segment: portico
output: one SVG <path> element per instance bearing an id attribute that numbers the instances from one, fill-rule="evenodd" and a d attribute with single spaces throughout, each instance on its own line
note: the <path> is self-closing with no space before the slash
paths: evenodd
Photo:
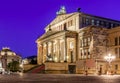
<path id="1" fill-rule="evenodd" d="M 47 62 L 55 62 L 53 63 L 58 62 L 72 62 L 72 63 L 76 61 L 76 42 L 77 34 L 75 32 L 67 31 L 61 31 L 59 32 L 53 36 L 50 36 L 46 38 L 45 37 L 49 35 L 44 34 L 44 37 L 43 37 L 36 41 L 39 42 L 38 47 L 39 61 L 38 59 L 39 64 Z M 49 32 L 47 33 L 51 33 L 51 35 L 54 33 Z M 72 34 L 69 34 L 70 33 Z"/>

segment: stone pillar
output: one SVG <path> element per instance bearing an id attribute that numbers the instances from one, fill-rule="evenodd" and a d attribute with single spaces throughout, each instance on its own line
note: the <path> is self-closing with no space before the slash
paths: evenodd
<path id="1" fill-rule="evenodd" d="M 51 52 L 52 62 L 53 60 L 53 54 L 54 56 L 53 49 L 53 41 L 51 41 Z"/>
<path id="2" fill-rule="evenodd" d="M 56 62 L 57 53 L 56 48 L 56 41 L 53 41 L 53 61 Z"/>
<path id="3" fill-rule="evenodd" d="M 78 59 L 77 49 L 78 49 L 77 45 L 77 41 L 75 37 L 74 39 L 74 49 L 73 56 L 75 56 L 73 62 L 76 62 Z"/>
<path id="4" fill-rule="evenodd" d="M 57 46 L 58 58 L 57 56 L 59 63 L 60 61 L 60 40 L 59 39 L 57 40 L 57 44 L 58 48 Z"/>
<path id="5" fill-rule="evenodd" d="M 46 44 L 46 55 L 48 61 L 48 41 Z"/>
<path id="6" fill-rule="evenodd" d="M 43 60 L 43 56 L 42 49 L 43 51 L 42 46 L 43 45 L 38 44 L 37 48 L 38 46 L 38 50 L 37 53 L 38 51 L 37 58 L 37 62 L 38 64 L 42 64 Z"/>
<path id="7" fill-rule="evenodd" d="M 41 63 L 43 63 L 43 45 L 41 43 L 40 47 L 40 51 L 41 59 Z"/>
<path id="8" fill-rule="evenodd" d="M 65 50 L 64 45 L 64 40 L 60 40 L 60 62 L 64 62 L 64 48 Z"/>
<path id="9" fill-rule="evenodd" d="M 46 43 L 44 43 L 43 48 L 43 55 L 42 53 L 43 57 L 43 62 L 47 61 L 46 60 L 47 54 L 47 47 Z"/>

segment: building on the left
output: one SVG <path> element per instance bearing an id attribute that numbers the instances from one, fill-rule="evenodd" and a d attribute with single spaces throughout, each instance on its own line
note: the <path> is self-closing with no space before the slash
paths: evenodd
<path id="1" fill-rule="evenodd" d="M 22 57 L 14 52 L 9 48 L 7 47 L 3 47 L 1 51 L 0 49 L 0 66 L 1 72 L 3 70 L 7 70 L 8 68 L 8 64 L 12 62 L 12 61 L 16 61 L 20 63 L 22 62 Z"/>

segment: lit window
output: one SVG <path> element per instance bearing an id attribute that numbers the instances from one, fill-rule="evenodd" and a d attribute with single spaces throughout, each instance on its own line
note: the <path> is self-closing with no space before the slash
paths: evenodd
<path id="1" fill-rule="evenodd" d="M 88 52 L 88 58 L 90 58 L 90 50 L 88 49 L 87 48 Z"/>
<path id="2" fill-rule="evenodd" d="M 109 24 L 110 23 L 106 22 L 106 27 L 109 28 Z"/>
<path id="3" fill-rule="evenodd" d="M 120 57 L 120 47 L 119 49 L 119 59 Z"/>
<path id="4" fill-rule="evenodd" d="M 118 39 L 119 38 L 115 37 L 115 45 L 118 45 Z"/>
<path id="5" fill-rule="evenodd" d="M 115 55 L 118 55 L 118 50 L 119 49 L 115 48 Z"/>
<path id="6" fill-rule="evenodd" d="M 115 70 L 118 70 L 118 65 L 116 63 L 115 67 Z"/>
<path id="7" fill-rule="evenodd" d="M 86 53 L 86 48 L 84 51 L 84 59 L 88 58 L 85 56 L 87 56 Z"/>
<path id="8" fill-rule="evenodd" d="M 81 49 L 80 53 L 80 57 L 81 55 L 80 59 L 84 58 L 83 57 L 82 58 L 83 54 Z"/>
<path id="9" fill-rule="evenodd" d="M 111 22 L 111 27 L 112 29 L 113 25 Z"/>
<path id="10" fill-rule="evenodd" d="M 70 26 L 70 22 L 68 20 L 68 28 Z"/>
<path id="11" fill-rule="evenodd" d="M 86 18 L 86 25 L 89 25 L 89 19 Z"/>
<path id="12" fill-rule="evenodd" d="M 90 20 L 92 21 L 92 25 L 95 25 L 95 20 L 94 19 Z"/>
<path id="13" fill-rule="evenodd" d="M 71 26 L 73 26 L 73 20 L 70 21 Z"/>
<path id="14" fill-rule="evenodd" d="M 97 26 L 99 26 L 100 22 L 101 21 L 97 20 Z"/>

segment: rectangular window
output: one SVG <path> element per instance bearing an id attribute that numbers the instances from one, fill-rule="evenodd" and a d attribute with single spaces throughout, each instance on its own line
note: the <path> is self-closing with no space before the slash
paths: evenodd
<path id="1" fill-rule="evenodd" d="M 73 20 L 70 21 L 70 26 L 73 26 Z"/>
<path id="2" fill-rule="evenodd" d="M 73 26 L 73 20 L 69 20 L 71 21 L 68 21 L 68 27 Z"/>
<path id="3" fill-rule="evenodd" d="M 83 16 L 82 21 L 82 23 L 85 24 L 85 18 Z"/>
<path id="4" fill-rule="evenodd" d="M 110 25 L 108 25 L 108 29 L 111 29 L 111 23 L 107 23 Z"/>
<path id="5" fill-rule="evenodd" d="M 119 38 L 115 37 L 115 45 L 118 45 L 118 39 Z"/>
<path id="6" fill-rule="evenodd" d="M 96 25 L 99 26 L 100 25 L 100 21 L 98 20 L 97 19 Z"/>
<path id="7" fill-rule="evenodd" d="M 120 35 L 119 37 L 119 46 L 120 44 Z"/>
<path id="8" fill-rule="evenodd" d="M 119 59 L 120 57 L 120 47 L 119 49 Z"/>
<path id="9" fill-rule="evenodd" d="M 80 54 L 80 59 L 83 59 L 83 54 L 81 49 Z"/>
<path id="10" fill-rule="evenodd" d="M 104 21 L 104 25 L 102 26 L 106 27 L 106 21 Z"/>
<path id="11" fill-rule="evenodd" d="M 101 26 L 104 26 L 104 23 L 105 22 L 101 21 Z"/>
<path id="12" fill-rule="evenodd" d="M 64 30 L 67 30 L 66 23 L 64 25 Z"/>
<path id="13" fill-rule="evenodd" d="M 111 22 L 111 28 L 113 28 L 113 24 Z"/>
<path id="14" fill-rule="evenodd" d="M 85 37 L 84 42 L 84 46 L 87 46 L 87 39 Z"/>
<path id="15" fill-rule="evenodd" d="M 109 24 L 110 23 L 106 22 L 106 27 L 109 28 Z"/>
<path id="16" fill-rule="evenodd" d="M 84 17 L 82 17 L 82 27 L 85 27 L 85 24 L 86 22 Z"/>
<path id="17" fill-rule="evenodd" d="M 84 59 L 86 59 L 86 49 L 84 49 Z"/>
<path id="18" fill-rule="evenodd" d="M 89 25 L 89 20 L 90 19 L 86 18 L 86 25 Z"/>
<path id="19" fill-rule="evenodd" d="M 70 26 L 70 22 L 68 20 L 68 28 Z"/>
<path id="20" fill-rule="evenodd" d="M 88 49 L 87 48 L 88 52 L 88 58 L 90 58 L 90 50 Z"/>
<path id="21" fill-rule="evenodd" d="M 91 21 L 92 23 L 90 24 L 95 25 L 95 20 L 93 18 Z"/>
<path id="22" fill-rule="evenodd" d="M 118 65 L 116 63 L 115 67 L 115 70 L 118 70 Z"/>
<path id="23" fill-rule="evenodd" d="M 119 49 L 115 48 L 115 56 L 119 55 L 118 54 L 118 50 Z"/>
<path id="24" fill-rule="evenodd" d="M 61 31 L 62 29 L 62 24 L 61 26 Z"/>

